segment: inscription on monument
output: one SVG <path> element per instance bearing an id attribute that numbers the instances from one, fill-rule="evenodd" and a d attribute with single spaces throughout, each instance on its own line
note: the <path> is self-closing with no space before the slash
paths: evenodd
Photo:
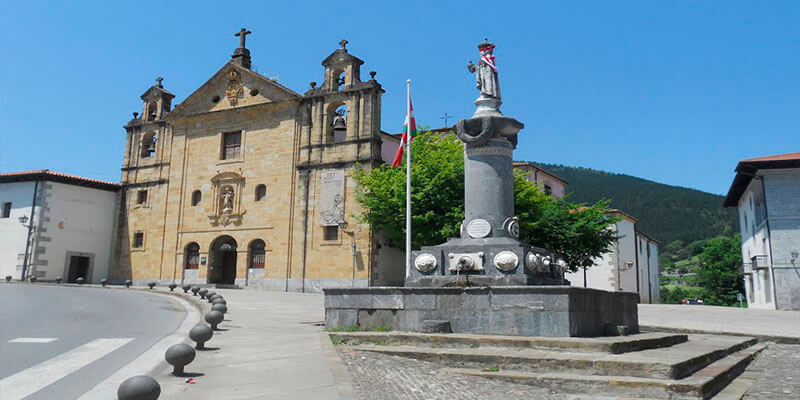
<path id="1" fill-rule="evenodd" d="M 476 238 L 481 238 L 485 237 L 489 235 L 491 231 L 491 226 L 489 222 L 483 219 L 474 219 L 468 224 L 467 228 L 467 232 L 471 237 Z"/>
<path id="2" fill-rule="evenodd" d="M 325 226 L 336 226 L 340 223 L 344 222 L 344 181 L 345 171 L 342 169 L 329 169 L 321 172 L 320 199 L 319 198 L 320 225 Z"/>

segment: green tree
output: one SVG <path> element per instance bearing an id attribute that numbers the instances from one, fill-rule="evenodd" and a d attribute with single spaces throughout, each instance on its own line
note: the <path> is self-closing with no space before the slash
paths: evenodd
<path id="1" fill-rule="evenodd" d="M 515 176 L 515 210 L 520 219 L 520 239 L 535 245 L 548 248 L 561 254 L 572 270 L 593 265 L 591 259 L 608 251 L 608 247 L 616 238 L 615 233 L 606 228 L 619 219 L 605 215 L 608 203 L 601 201 L 591 206 L 572 203 L 546 195 L 535 185 L 518 172 Z M 459 228 L 464 216 L 464 183 L 463 144 L 453 135 L 443 135 L 426 132 L 412 140 L 412 248 L 441 243 L 459 235 Z M 392 168 L 386 165 L 369 170 L 359 169 L 353 174 L 357 183 L 356 198 L 363 208 L 360 218 L 372 225 L 374 229 L 385 232 L 390 245 L 402 247 L 405 240 L 405 168 Z"/>
<path id="2" fill-rule="evenodd" d="M 743 290 L 743 284 L 739 277 L 738 270 L 741 263 L 740 236 L 731 237 L 719 237 L 708 240 L 699 258 L 700 265 L 697 271 L 697 284 L 704 288 L 706 293 L 705 303 L 715 305 L 732 305 L 737 304 L 737 294 Z"/>

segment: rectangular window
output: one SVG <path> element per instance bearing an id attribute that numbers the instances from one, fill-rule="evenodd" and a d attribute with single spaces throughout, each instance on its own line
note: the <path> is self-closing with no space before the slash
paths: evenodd
<path id="1" fill-rule="evenodd" d="M 148 196 L 147 190 L 139 190 L 137 193 L 137 204 L 146 204 L 147 202 L 147 194 Z"/>
<path id="2" fill-rule="evenodd" d="M 546 184 L 544 186 L 544 193 L 547 195 L 551 195 L 552 193 L 552 189 L 550 185 Z"/>
<path id="3" fill-rule="evenodd" d="M 12 204 L 11 202 L 7 202 L 3 203 L 2 211 L 2 215 L 0 217 L 1 218 L 9 218 L 10 216 Z"/>
<path id="4" fill-rule="evenodd" d="M 323 232 L 324 240 L 329 241 L 339 240 L 338 239 L 338 234 L 339 230 L 338 226 L 324 226 L 323 228 Z"/>
<path id="5" fill-rule="evenodd" d="M 133 248 L 143 248 L 144 234 L 143 232 L 136 232 L 135 234 L 134 232 L 133 244 Z"/>
<path id="6" fill-rule="evenodd" d="M 229 132 L 223 134 L 222 160 L 231 160 L 240 158 L 241 138 L 241 132 Z"/>

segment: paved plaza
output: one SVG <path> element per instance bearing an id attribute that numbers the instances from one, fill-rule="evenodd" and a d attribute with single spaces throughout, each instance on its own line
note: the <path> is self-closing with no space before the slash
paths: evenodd
<path id="1" fill-rule="evenodd" d="M 800 312 L 794 311 L 782 311 L 712 306 L 688 305 L 639 304 L 639 323 L 642 328 L 652 327 L 697 332 L 746 335 L 758 337 L 762 340 L 774 340 L 800 344 Z"/>
<path id="2" fill-rule="evenodd" d="M 230 311 L 221 325 L 225 330 L 217 333 L 207 345 L 212 350 L 199 352 L 194 362 L 186 367 L 186 371 L 196 373 L 195 383 L 186 383 L 184 378 L 173 377 L 166 370 L 157 377 L 162 386 L 164 398 L 178 399 L 256 399 L 268 397 L 278 399 L 474 399 L 479 398 L 512 399 L 581 399 L 598 398 L 590 394 L 576 395 L 557 393 L 552 390 L 496 381 L 444 371 L 438 364 L 389 355 L 359 351 L 356 346 L 331 346 L 320 324 L 324 319 L 323 296 L 319 294 L 289 293 L 242 290 L 216 290 L 228 300 Z M 653 325 L 655 320 L 664 327 L 700 330 L 704 329 L 753 334 L 775 332 L 791 337 L 791 329 L 800 313 L 748 310 L 701 306 L 640 305 L 640 319 L 643 324 Z M 749 388 L 748 399 L 795 400 L 799 392 L 800 346 L 789 344 L 772 344 L 748 369 L 742 380 Z M 759 328 L 750 328 L 754 324 L 761 324 Z"/>

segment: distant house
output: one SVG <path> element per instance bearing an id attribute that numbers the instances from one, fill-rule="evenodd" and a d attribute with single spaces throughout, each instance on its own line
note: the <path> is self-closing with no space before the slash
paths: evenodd
<path id="1" fill-rule="evenodd" d="M 18 280 L 22 279 L 23 269 L 28 277 L 35 277 L 41 281 L 53 281 L 60 277 L 66 282 L 74 282 L 79 277 L 83 277 L 87 283 L 97 282 L 108 275 L 115 207 L 120 184 L 102 181 L 45 170 L 0 173 L 0 274 L 3 278 L 9 275 Z"/>
<path id="2" fill-rule="evenodd" d="M 524 171 L 528 173 L 528 180 L 541 188 L 544 193 L 560 198 L 565 197 L 567 182 L 553 173 L 543 169 L 530 162 L 514 161 L 513 164 L 513 168 Z"/>
<path id="3" fill-rule="evenodd" d="M 748 306 L 752 308 L 777 309 L 800 309 L 800 152 L 741 160 L 735 169 L 736 173 L 723 205 L 727 207 L 737 207 L 742 241 L 742 256 L 744 261 L 741 270 L 743 276 Z"/>
<path id="4" fill-rule="evenodd" d="M 571 273 L 566 273 L 566 278 L 570 281 L 572 286 L 593 288 L 610 291 L 638 292 L 641 303 L 658 303 L 660 299 L 658 253 L 658 241 L 637 230 L 636 225 L 638 219 L 620 210 L 612 209 L 608 213 L 621 219 L 609 227 L 617 233 L 619 240 L 611 245 L 610 251 L 594 261 L 594 266 Z"/>

